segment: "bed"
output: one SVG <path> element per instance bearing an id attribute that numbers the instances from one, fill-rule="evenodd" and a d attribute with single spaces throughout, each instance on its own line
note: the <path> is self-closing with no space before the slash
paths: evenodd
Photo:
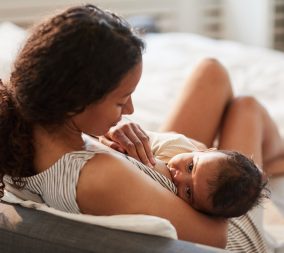
<path id="1" fill-rule="evenodd" d="M 143 35 L 147 46 L 144 56 L 144 67 L 142 79 L 134 94 L 133 98 L 135 113 L 128 118 L 137 122 L 144 128 L 150 130 L 157 130 L 164 119 L 176 96 L 180 90 L 184 80 L 198 62 L 205 58 L 216 58 L 227 67 L 232 80 L 233 87 L 236 94 L 254 95 L 266 106 L 278 125 L 282 134 L 284 134 L 284 53 L 262 48 L 250 47 L 235 42 L 220 40 L 215 40 L 189 33 L 155 33 Z M 272 196 L 273 202 L 269 201 L 265 206 L 265 228 L 267 232 L 267 237 L 275 253 L 284 252 L 284 207 L 281 201 L 284 197 L 284 177 L 272 183 L 272 187 L 278 187 L 277 194 Z M 11 64 L 20 46 L 26 35 L 26 31 L 11 23 L 0 23 L 0 78 L 7 80 L 11 69 Z M 191 252 L 177 250 L 184 245 L 176 245 L 177 249 L 172 247 L 170 252 Z M 31 210 L 20 210 L 24 215 Z"/>
<path id="2" fill-rule="evenodd" d="M 216 40 L 193 34 L 183 33 L 166 33 L 162 34 L 148 34 L 145 38 L 147 45 L 146 51 L 144 55 L 144 66 L 143 75 L 140 83 L 134 96 L 134 102 L 136 106 L 136 111 L 132 118 L 139 122 L 146 128 L 154 130 L 161 124 L 168 110 L 180 89 L 185 79 L 190 73 L 198 62 L 204 58 L 211 57 L 218 59 L 228 70 L 231 78 L 235 93 L 240 95 L 242 94 L 253 95 L 259 99 L 268 109 L 271 114 L 276 121 L 282 133 L 284 133 L 284 69 L 284 53 L 262 48 L 250 47 L 234 42 L 228 41 Z"/>

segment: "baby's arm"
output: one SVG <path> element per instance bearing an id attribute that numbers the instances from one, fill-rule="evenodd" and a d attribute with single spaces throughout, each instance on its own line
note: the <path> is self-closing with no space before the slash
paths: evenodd
<path id="1" fill-rule="evenodd" d="M 167 162 L 174 156 L 181 153 L 186 153 L 196 151 L 205 150 L 207 149 L 206 145 L 200 142 L 190 138 L 188 138 L 184 135 L 170 132 L 168 133 L 160 133 L 147 131 L 147 133 L 150 138 L 150 143 L 151 149 L 155 157 L 165 162 Z"/>

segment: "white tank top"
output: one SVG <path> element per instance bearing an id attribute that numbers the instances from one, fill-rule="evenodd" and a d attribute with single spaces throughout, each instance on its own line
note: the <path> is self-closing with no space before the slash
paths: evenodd
<path id="1" fill-rule="evenodd" d="M 75 151 L 64 155 L 55 163 L 49 168 L 44 171 L 33 176 L 22 178 L 26 182 L 25 189 L 26 189 L 41 196 L 44 202 L 49 206 L 62 211 L 74 213 L 80 213 L 80 211 L 76 201 L 76 190 L 80 172 L 88 160 L 92 158 L 97 153 L 110 153 L 109 147 L 101 148 L 93 146 L 91 151 Z M 130 161 L 138 168 L 148 175 L 153 179 L 159 182 L 164 187 L 176 194 L 177 192 L 176 186 L 166 177 L 141 163 L 133 158 L 112 150 L 110 151 L 120 154 L 122 158 Z M 12 184 L 11 179 L 5 175 L 5 181 Z"/>

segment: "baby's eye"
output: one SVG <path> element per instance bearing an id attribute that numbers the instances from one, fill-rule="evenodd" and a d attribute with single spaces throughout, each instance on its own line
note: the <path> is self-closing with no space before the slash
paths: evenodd
<path id="1" fill-rule="evenodd" d="M 185 191 L 186 195 L 190 201 L 191 198 L 191 194 L 192 194 L 190 187 L 186 187 Z"/>
<path id="2" fill-rule="evenodd" d="M 194 164 L 192 163 L 194 162 L 190 162 L 187 166 L 187 171 L 191 173 L 193 169 Z"/>

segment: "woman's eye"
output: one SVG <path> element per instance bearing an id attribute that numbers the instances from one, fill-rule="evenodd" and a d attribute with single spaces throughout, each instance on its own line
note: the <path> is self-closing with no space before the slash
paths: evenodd
<path id="1" fill-rule="evenodd" d="M 186 191 L 186 197 L 187 195 L 188 199 L 191 199 L 191 195 L 192 193 L 190 187 L 186 187 L 185 193 Z"/>
<path id="2" fill-rule="evenodd" d="M 193 168 L 193 162 L 190 162 L 187 166 L 187 168 L 188 172 L 192 172 Z"/>

